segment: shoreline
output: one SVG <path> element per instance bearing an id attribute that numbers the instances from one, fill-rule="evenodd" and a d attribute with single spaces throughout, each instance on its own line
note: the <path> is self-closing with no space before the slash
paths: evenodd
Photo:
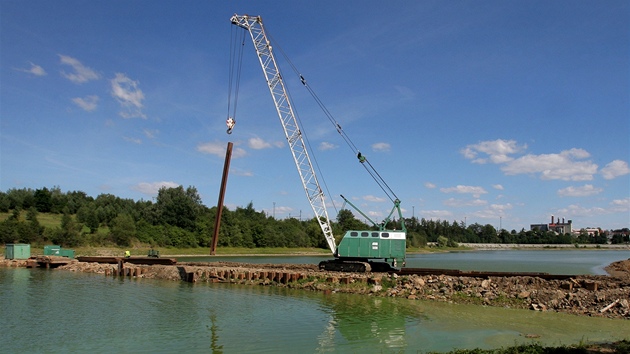
<path id="1" fill-rule="evenodd" d="M 458 248 L 444 248 L 430 247 L 408 251 L 407 254 L 421 254 L 447 252 L 476 251 L 489 250 L 581 250 L 587 251 L 626 250 L 630 251 L 630 244 L 608 244 L 604 245 L 586 244 L 577 246 L 573 244 L 503 244 L 481 243 L 460 243 Z M 329 253 L 309 252 L 301 252 L 299 253 L 238 253 L 218 254 L 213 256 L 209 254 L 163 254 L 162 257 L 167 257 L 171 258 L 178 257 L 274 257 L 324 257 L 333 256 Z"/>
<path id="2" fill-rule="evenodd" d="M 222 261 L 216 262 L 179 262 L 174 265 L 144 265 L 125 263 L 121 265 L 73 261 L 56 269 L 70 271 L 102 274 L 106 276 L 116 276 L 186 282 L 244 284 L 248 285 L 285 287 L 322 292 L 326 294 L 351 293 L 365 296 L 406 298 L 410 300 L 421 300 L 525 309 L 536 311 L 550 311 L 567 313 L 576 315 L 630 320 L 630 259 L 611 263 L 605 269 L 609 275 L 579 275 L 563 280 L 547 280 L 534 276 L 486 277 L 435 275 L 403 275 L 383 273 L 350 273 L 321 271 L 314 264 L 258 264 Z M 27 267 L 27 260 L 6 260 L 0 257 L 0 266 L 11 267 Z"/>
<path id="3" fill-rule="evenodd" d="M 477 250 L 506 250 L 521 249 L 525 250 L 530 249 L 534 249 L 538 250 L 543 249 L 560 249 L 583 250 L 630 250 L 630 244 L 555 244 L 507 244 L 485 243 L 459 243 L 460 246 Z"/>

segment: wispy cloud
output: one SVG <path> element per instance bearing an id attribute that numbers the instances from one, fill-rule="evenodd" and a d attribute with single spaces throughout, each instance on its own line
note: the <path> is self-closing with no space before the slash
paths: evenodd
<path id="1" fill-rule="evenodd" d="M 100 76 L 97 72 L 90 68 L 85 66 L 78 60 L 69 56 L 59 54 L 61 64 L 72 67 L 72 72 L 61 71 L 61 75 L 66 78 L 75 83 L 79 84 L 87 82 L 92 80 L 96 80 L 100 78 Z"/>
<path id="2" fill-rule="evenodd" d="M 129 78 L 125 75 L 120 73 L 117 73 L 114 79 L 111 80 L 111 94 L 119 103 L 123 109 L 119 114 L 124 118 L 141 118 L 146 119 L 146 117 L 142 111 L 144 96 L 143 92 L 138 87 L 140 83 Z"/>
<path id="3" fill-rule="evenodd" d="M 440 191 L 444 193 L 452 193 L 467 194 L 471 194 L 478 199 L 480 195 L 488 193 L 483 187 L 477 186 L 472 186 L 458 185 L 454 187 L 445 188 L 441 188 Z"/>
<path id="4" fill-rule="evenodd" d="M 137 138 L 127 137 L 126 136 L 122 138 L 125 140 L 125 141 L 140 145 L 141 143 L 142 145 L 142 140 Z"/>
<path id="5" fill-rule="evenodd" d="M 422 210 L 418 213 L 425 219 L 436 220 L 447 220 L 453 217 L 453 213 L 451 211 L 445 210 Z"/>
<path id="6" fill-rule="evenodd" d="M 248 146 L 253 149 L 258 150 L 272 148 L 274 147 L 279 148 L 283 147 L 284 143 L 280 141 L 272 142 L 268 142 L 263 139 L 258 137 L 253 137 L 255 138 L 250 138 L 248 141 Z"/>
<path id="7" fill-rule="evenodd" d="M 332 143 L 328 142 L 321 142 L 319 145 L 319 150 L 324 151 L 336 149 L 338 146 Z"/>
<path id="8" fill-rule="evenodd" d="M 604 189 L 597 188 L 590 184 L 586 184 L 586 185 L 578 187 L 571 186 L 558 190 L 557 194 L 562 197 L 582 197 L 595 195 L 601 193 Z"/>
<path id="9" fill-rule="evenodd" d="M 505 204 L 492 204 L 485 208 L 472 213 L 470 215 L 477 218 L 495 220 L 506 215 L 506 211 L 513 209 L 513 205 L 509 203 Z"/>
<path id="10" fill-rule="evenodd" d="M 616 212 L 629 212 L 630 210 L 630 197 L 626 197 L 628 198 L 620 199 L 616 199 L 614 200 L 610 203 L 611 207 L 611 211 Z"/>
<path id="11" fill-rule="evenodd" d="M 515 154 L 524 150 L 528 147 L 524 145 L 519 146 L 515 140 L 508 140 L 498 139 L 493 141 L 486 141 L 471 145 L 466 146 L 461 152 L 466 158 L 473 160 L 474 163 L 484 164 L 489 162 L 497 164 L 500 163 L 504 163 L 513 160 L 513 158 L 507 155 Z M 479 153 L 487 154 L 487 157 L 478 157 Z"/>
<path id="12" fill-rule="evenodd" d="M 364 200 L 370 202 L 385 202 L 386 200 L 385 198 L 373 196 L 374 195 L 366 195 L 361 198 Z"/>
<path id="13" fill-rule="evenodd" d="M 159 132 L 159 131 L 155 129 L 151 130 L 152 129 L 143 129 L 143 133 L 147 138 L 152 139 L 156 138 L 156 137 Z"/>
<path id="14" fill-rule="evenodd" d="M 131 187 L 131 189 L 142 193 L 147 195 L 154 196 L 158 194 L 160 188 L 164 187 L 167 188 L 175 188 L 179 187 L 179 184 L 171 181 L 164 181 L 160 182 L 142 182 L 135 185 Z"/>
<path id="15" fill-rule="evenodd" d="M 489 203 L 485 200 L 479 199 L 468 200 L 462 199 L 450 198 L 444 201 L 444 205 L 451 207 L 467 207 L 472 206 L 476 207 L 486 205 Z"/>
<path id="16" fill-rule="evenodd" d="M 373 150 L 373 151 L 386 152 L 391 150 L 391 147 L 389 143 L 381 142 L 377 143 L 376 143 L 371 146 Z"/>
<path id="17" fill-rule="evenodd" d="M 78 106 L 84 110 L 89 112 L 93 111 L 97 108 L 97 104 L 99 100 L 99 97 L 95 95 L 91 95 L 83 98 L 73 98 L 72 101 Z"/>
<path id="18" fill-rule="evenodd" d="M 573 204 L 566 207 L 567 208 L 558 209 L 556 214 L 561 215 L 565 215 L 573 217 L 590 217 L 594 216 L 610 214 L 615 213 L 626 213 L 630 212 L 630 197 L 620 199 L 616 199 L 610 202 L 607 206 L 603 207 L 596 206 L 590 207 L 585 207 L 578 204 Z"/>
<path id="19" fill-rule="evenodd" d="M 226 147 L 224 143 L 220 142 L 208 142 L 206 143 L 202 143 L 197 146 L 197 151 L 206 154 L 214 155 L 220 157 L 225 157 L 226 151 Z M 236 146 L 232 151 L 232 158 L 237 158 L 245 156 L 247 154 L 245 150 Z"/>
<path id="20" fill-rule="evenodd" d="M 46 71 L 40 66 L 35 64 L 31 62 L 29 62 L 30 66 L 30 68 L 17 68 L 14 70 L 31 74 L 35 76 L 43 76 L 47 75 Z"/>
<path id="21" fill-rule="evenodd" d="M 424 186 L 429 189 L 433 189 L 437 187 L 436 184 L 430 182 L 426 182 L 425 181 Z"/>

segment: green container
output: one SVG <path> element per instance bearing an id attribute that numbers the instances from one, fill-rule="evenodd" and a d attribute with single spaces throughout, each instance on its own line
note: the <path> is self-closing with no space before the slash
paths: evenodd
<path id="1" fill-rule="evenodd" d="M 72 259 L 75 257 L 75 251 L 70 249 L 60 249 L 59 254 L 59 256 L 66 257 Z"/>
<path id="2" fill-rule="evenodd" d="M 30 249 L 30 244 L 6 244 L 5 257 L 7 259 L 26 259 L 30 258 L 31 254 Z"/>
<path id="3" fill-rule="evenodd" d="M 44 255 L 53 256 L 60 256 L 61 246 L 55 245 L 46 245 L 48 246 L 44 246 Z"/>

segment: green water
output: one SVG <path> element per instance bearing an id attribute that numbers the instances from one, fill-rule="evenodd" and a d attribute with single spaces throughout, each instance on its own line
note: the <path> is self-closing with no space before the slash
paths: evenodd
<path id="1" fill-rule="evenodd" d="M 412 353 L 450 350 L 456 348 L 493 348 L 534 341 L 556 345 L 630 338 L 630 321 L 595 318 L 520 310 L 340 294 L 329 294 L 269 287 L 175 282 L 118 278 L 56 270 L 0 268 L 0 319 L 2 326 L 0 333 L 0 352 L 13 353 L 174 353 L 319 353 L 323 352 L 356 353 Z M 529 333 L 540 337 L 535 339 L 525 338 Z"/>
<path id="2" fill-rule="evenodd" d="M 566 249 L 546 249 L 544 250 L 493 250 L 414 254 L 407 254 L 407 267 L 414 268 L 431 268 L 488 271 L 543 272 L 554 274 L 606 274 L 603 268 L 613 262 L 630 258 L 630 250 L 588 250 Z M 178 257 L 178 261 L 199 262 L 226 261 L 256 263 L 318 264 L 322 260 L 332 259 L 332 256 L 239 256 L 235 257 L 223 256 L 197 256 L 195 257 Z"/>

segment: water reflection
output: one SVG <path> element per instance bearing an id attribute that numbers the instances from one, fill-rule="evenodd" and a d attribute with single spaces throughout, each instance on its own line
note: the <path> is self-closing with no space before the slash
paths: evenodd
<path id="1" fill-rule="evenodd" d="M 360 296 L 348 294 L 333 294 L 322 297 L 321 303 L 326 309 L 330 316 L 330 321 L 325 333 L 330 336 L 334 335 L 334 330 L 338 331 L 343 337 L 345 343 L 362 343 L 366 341 L 375 342 L 379 347 L 394 348 L 407 348 L 406 327 L 418 324 L 425 316 L 416 308 L 408 306 L 403 302 L 392 299 L 387 299 L 368 296 Z M 326 339 L 328 343 L 333 342 L 330 337 Z"/>
<path id="2" fill-rule="evenodd" d="M 570 344 L 582 341 L 599 341 L 628 338 L 630 321 L 582 317 L 553 313 L 440 303 L 336 293 L 329 294 L 273 287 L 178 282 L 108 277 L 101 275 L 57 271 L 0 268 L 0 317 L 3 321 L 0 341 L 4 352 L 93 352 L 212 353 L 345 352 L 390 352 L 447 351 L 456 348 L 493 348 L 531 341 L 524 335 L 535 334 L 541 337 L 532 340 L 547 344 Z M 24 341 L 25 334 L 37 333 Z"/>
<path id="3" fill-rule="evenodd" d="M 223 352 L 223 345 L 219 345 L 219 333 L 220 331 L 217 324 L 216 315 L 214 315 L 214 314 L 210 316 L 210 320 L 211 324 L 209 327 L 211 340 L 210 348 L 213 354 L 222 354 Z"/>

